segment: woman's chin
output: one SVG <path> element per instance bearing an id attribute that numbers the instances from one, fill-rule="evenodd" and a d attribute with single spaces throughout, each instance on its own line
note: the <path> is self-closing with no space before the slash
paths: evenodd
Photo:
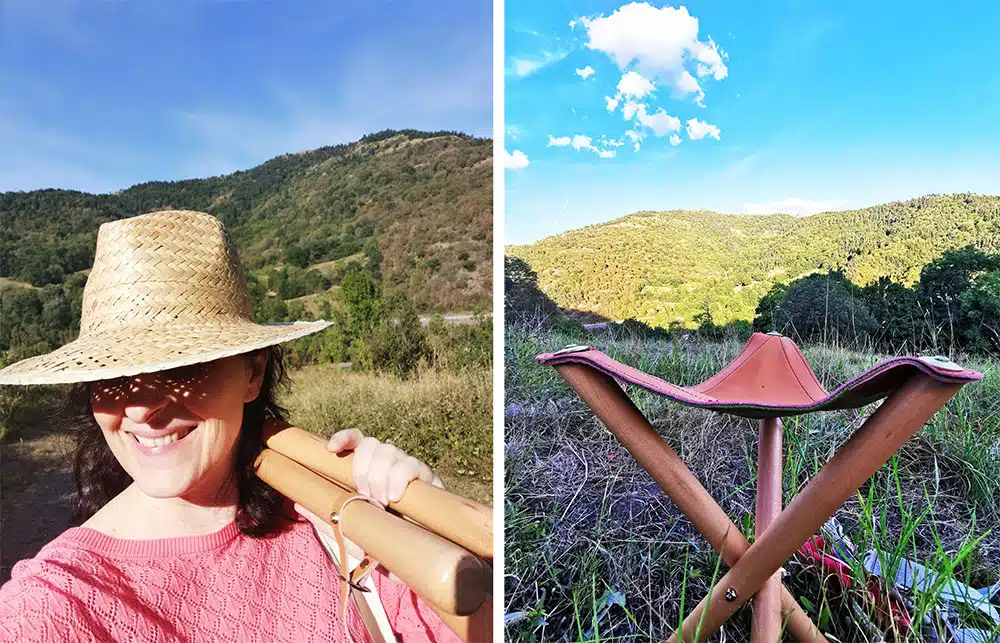
<path id="1" fill-rule="evenodd" d="M 193 485 L 191 479 L 180 479 L 176 474 L 172 476 L 156 475 L 139 475 L 135 480 L 140 490 L 146 495 L 153 498 L 162 499 L 180 497 L 188 494 Z"/>

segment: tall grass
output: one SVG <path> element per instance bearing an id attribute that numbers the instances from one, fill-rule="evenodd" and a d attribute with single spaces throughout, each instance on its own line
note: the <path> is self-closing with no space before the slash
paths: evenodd
<path id="1" fill-rule="evenodd" d="M 459 373 L 426 370 L 408 379 L 382 374 L 350 372 L 331 365 L 306 366 L 294 372 L 291 392 L 280 401 L 291 411 L 291 423 L 325 435 L 344 428 L 356 427 L 383 441 L 389 442 L 427 463 L 441 474 L 450 489 L 491 505 L 492 466 L 492 373 L 485 367 L 467 369 Z"/>
<path id="2" fill-rule="evenodd" d="M 719 561 L 711 547 L 553 370 L 536 364 L 533 356 L 574 343 L 593 344 L 614 358 L 676 383 L 689 385 L 703 380 L 728 364 L 743 346 L 739 341 L 710 342 L 648 338 L 629 334 L 591 336 L 524 326 L 507 327 L 505 342 L 505 530 L 506 612 L 513 615 L 505 633 L 511 640 L 664 639 L 709 590 Z M 985 372 L 986 380 L 965 388 L 847 503 L 835 515 L 862 552 L 876 548 L 887 553 L 887 564 L 905 557 L 942 572 L 942 583 L 951 577 L 979 587 L 1000 581 L 1000 512 L 1000 368 L 988 359 L 954 356 L 960 364 Z M 639 408 L 752 542 L 757 425 L 752 421 L 686 407 L 634 387 L 629 392 Z M 784 499 L 786 504 L 875 409 L 869 408 L 787 418 L 784 427 Z M 843 642 L 872 640 L 858 622 L 875 617 L 875 609 L 858 591 L 842 592 L 814 567 L 796 556 L 785 565 L 786 584 L 820 626 Z M 834 347 L 809 347 L 803 350 L 824 386 L 830 390 L 886 357 Z M 742 607 L 713 640 L 749 641 L 749 604 Z M 579 604 L 594 583 L 622 596 L 623 608 Z M 938 603 L 933 591 L 909 596 L 919 616 L 931 616 Z M 599 628 L 583 639 L 576 624 L 599 616 Z M 931 624 L 910 637 L 922 641 Z"/>

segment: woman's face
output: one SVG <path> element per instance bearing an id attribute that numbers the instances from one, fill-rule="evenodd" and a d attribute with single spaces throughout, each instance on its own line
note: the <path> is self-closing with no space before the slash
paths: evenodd
<path id="1" fill-rule="evenodd" d="M 93 413 L 114 455 L 144 493 L 157 498 L 184 497 L 196 502 L 215 499 L 235 468 L 235 446 L 241 428 L 244 403 L 253 401 L 259 394 L 267 358 L 267 352 L 260 352 L 252 359 L 248 356 L 240 355 L 171 370 L 98 382 L 91 384 L 91 397 Z"/>

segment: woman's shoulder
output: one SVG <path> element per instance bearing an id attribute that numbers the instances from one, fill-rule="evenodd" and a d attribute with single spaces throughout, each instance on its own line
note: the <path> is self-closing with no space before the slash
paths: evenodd
<path id="1" fill-rule="evenodd" d="M 89 620 L 86 585 L 81 579 L 88 579 L 93 582 L 105 575 L 104 568 L 94 555 L 79 545 L 74 538 L 74 529 L 69 529 L 42 548 L 35 557 L 17 562 L 11 570 L 11 577 L 0 589 L 0 640 L 37 641 L 49 641 L 62 640 Z"/>

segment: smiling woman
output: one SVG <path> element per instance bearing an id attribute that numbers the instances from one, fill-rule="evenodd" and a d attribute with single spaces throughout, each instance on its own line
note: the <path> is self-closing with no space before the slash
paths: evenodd
<path id="1" fill-rule="evenodd" d="M 392 635 L 407 640 L 458 640 L 431 608 L 381 569 L 371 576 L 383 613 L 372 614 L 361 600 L 342 611 L 350 596 L 341 591 L 340 575 L 316 536 L 333 534 L 330 526 L 289 501 L 255 475 L 254 463 L 263 446 L 265 421 L 284 419 L 274 395 L 286 379 L 279 344 L 325 329 L 328 321 L 255 324 L 243 271 L 232 240 L 220 222 L 206 213 L 167 211 L 106 223 L 99 230 L 95 260 L 84 293 L 79 338 L 57 350 L 0 369 L 0 384 L 73 383 L 76 494 L 74 524 L 32 558 L 15 564 L 10 581 L 0 589 L 0 640 L 35 641 L 89 640 L 196 641 L 378 641 L 375 623 L 387 623 Z M 414 479 L 443 486 L 427 465 L 354 429 L 336 433 L 325 446 L 330 452 L 354 451 L 353 481 L 362 498 L 378 504 L 399 499 Z"/>
<path id="2" fill-rule="evenodd" d="M 166 517 L 162 506 L 150 521 L 129 521 L 130 504 L 149 499 L 179 498 L 206 506 L 226 506 L 235 500 L 242 510 L 234 519 L 247 534 L 268 533 L 281 519 L 282 498 L 254 475 L 253 463 L 260 448 L 264 417 L 282 418 L 285 412 L 275 400 L 278 387 L 286 383 L 281 348 L 274 346 L 246 354 L 158 372 L 76 385 L 70 396 L 75 414 L 74 431 L 76 438 L 75 471 L 77 491 L 73 522 L 130 539 L 161 537 L 191 526 Z"/>

